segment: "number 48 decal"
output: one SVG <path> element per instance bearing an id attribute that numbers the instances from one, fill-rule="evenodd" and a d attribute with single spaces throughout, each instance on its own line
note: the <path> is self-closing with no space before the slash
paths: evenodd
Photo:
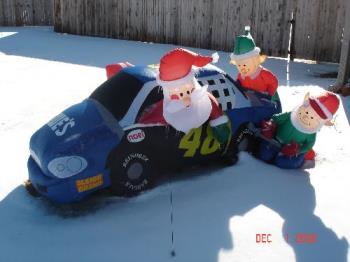
<path id="1" fill-rule="evenodd" d="M 218 141 L 214 138 L 212 129 L 209 124 L 208 126 L 207 124 L 206 131 L 206 136 L 201 146 L 201 136 L 203 127 L 202 126 L 198 128 L 194 129 L 193 129 L 181 139 L 179 146 L 180 149 L 185 149 L 186 151 L 184 155 L 184 157 L 193 157 L 199 148 L 200 148 L 200 154 L 203 155 L 207 155 L 216 152 L 220 147 L 220 145 Z"/>

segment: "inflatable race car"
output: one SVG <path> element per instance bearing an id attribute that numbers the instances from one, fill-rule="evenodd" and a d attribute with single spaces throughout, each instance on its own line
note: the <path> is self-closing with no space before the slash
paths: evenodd
<path id="1" fill-rule="evenodd" d="M 152 187 L 155 181 L 168 171 L 188 166 L 199 165 L 204 162 L 219 162 L 227 156 L 234 157 L 237 151 L 249 149 L 254 143 L 254 137 L 247 125 L 258 124 L 264 119 L 270 119 L 272 115 L 281 111 L 280 106 L 264 95 L 243 89 L 223 71 L 213 65 L 209 65 L 196 71 L 196 77 L 201 85 L 208 85 L 208 89 L 216 98 L 231 122 L 231 139 L 228 145 L 223 147 L 217 142 L 208 123 L 186 134 L 177 131 L 168 125 L 156 124 L 140 124 L 138 121 L 143 112 L 163 98 L 162 92 L 156 81 L 157 66 L 135 66 L 123 68 L 94 91 L 88 98 L 77 104 L 70 107 L 55 117 L 33 134 L 30 141 L 30 156 L 28 161 L 29 179 L 27 183 L 27 189 L 58 203 L 67 203 L 79 201 L 93 192 L 106 188 L 116 195 L 130 196 Z"/>

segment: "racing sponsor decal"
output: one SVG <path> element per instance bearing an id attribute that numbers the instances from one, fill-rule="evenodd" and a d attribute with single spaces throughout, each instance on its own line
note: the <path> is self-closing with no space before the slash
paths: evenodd
<path id="1" fill-rule="evenodd" d="M 62 136 L 67 132 L 68 128 L 70 128 L 74 127 L 75 123 L 74 118 L 71 118 L 62 113 L 61 113 L 51 120 L 47 124 L 55 134 L 57 136 Z"/>
<path id="2" fill-rule="evenodd" d="M 247 133 L 249 135 L 254 135 L 253 131 L 248 128 L 246 128 L 241 132 L 240 132 L 236 140 L 237 144 L 239 144 Z"/>
<path id="3" fill-rule="evenodd" d="M 131 190 L 136 191 L 134 190 L 138 191 L 142 189 L 148 184 L 148 180 L 146 179 L 145 178 L 142 182 L 136 185 L 134 185 L 128 181 L 125 183 L 125 187 L 129 188 Z"/>
<path id="4" fill-rule="evenodd" d="M 134 130 L 128 133 L 127 138 L 127 140 L 131 143 L 137 143 L 143 141 L 145 138 L 145 134 L 143 130 L 141 129 L 138 129 Z"/>
<path id="5" fill-rule="evenodd" d="M 103 185 L 103 176 L 102 174 L 98 174 L 98 175 L 88 178 L 79 180 L 76 181 L 76 186 L 77 190 L 79 193 L 87 191 L 98 187 L 102 185 Z"/>
<path id="6" fill-rule="evenodd" d="M 128 179 L 124 184 L 124 186 L 130 190 L 135 191 L 139 191 L 146 187 L 149 182 L 148 182 L 147 178 L 143 176 L 144 168 L 144 167 L 140 162 L 140 161 L 145 162 L 149 161 L 149 159 L 146 155 L 139 153 L 131 153 L 125 158 L 123 163 L 122 165 L 126 170 L 126 174 L 128 178 Z M 129 163 L 133 160 L 137 160 L 131 163 Z"/>
<path id="7" fill-rule="evenodd" d="M 149 161 L 149 159 L 146 155 L 139 153 L 132 153 L 128 155 L 124 160 L 122 165 L 125 169 L 127 167 L 129 162 L 134 159 L 139 159 L 144 161 L 145 162 Z"/>

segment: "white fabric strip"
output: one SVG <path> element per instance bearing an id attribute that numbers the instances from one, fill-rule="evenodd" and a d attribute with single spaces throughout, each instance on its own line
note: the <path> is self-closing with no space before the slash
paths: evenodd
<path id="1" fill-rule="evenodd" d="M 222 116 L 216 119 L 214 119 L 209 122 L 210 126 L 214 127 L 227 123 L 229 119 L 228 118 L 226 115 L 222 115 Z"/>
<path id="2" fill-rule="evenodd" d="M 195 80 L 195 75 L 193 71 L 190 71 L 189 74 L 182 78 L 175 80 L 168 81 L 164 81 L 159 78 L 159 74 L 158 74 L 156 79 L 157 83 L 163 87 L 177 87 L 185 84 L 194 80 Z"/>
<path id="3" fill-rule="evenodd" d="M 333 117 L 332 113 L 328 110 L 328 108 L 323 105 L 317 98 L 314 98 L 314 99 L 318 105 L 325 114 L 327 118 L 327 120 L 331 120 Z"/>
<path id="4" fill-rule="evenodd" d="M 261 51 L 259 47 L 256 47 L 251 51 L 241 55 L 234 55 L 234 53 L 231 53 L 230 56 L 231 60 L 240 60 L 252 57 L 257 55 L 260 54 L 260 50 Z"/>

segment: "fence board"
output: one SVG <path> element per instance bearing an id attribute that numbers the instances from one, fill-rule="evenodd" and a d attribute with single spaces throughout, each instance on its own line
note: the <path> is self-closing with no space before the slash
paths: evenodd
<path id="1" fill-rule="evenodd" d="M 0 4 L 0 25 L 3 25 L 5 21 L 4 20 L 4 16 L 2 14 L 4 13 L 3 4 L 4 6 L 4 1 L 1 1 Z"/>
<path id="2" fill-rule="evenodd" d="M 345 20 L 346 18 L 344 29 L 344 38 L 342 42 L 341 56 L 340 61 L 338 75 L 337 80 L 335 86 L 337 87 L 341 87 L 345 84 L 348 83 L 350 76 L 350 1 L 347 1 L 345 8 L 344 6 L 346 16 Z"/>
<path id="3" fill-rule="evenodd" d="M 7 26 L 12 26 L 35 25 L 53 25 L 53 0 L 1 0 L 0 5 L 0 25 Z"/>
<path id="4" fill-rule="evenodd" d="M 250 25 L 253 36 L 263 52 L 269 55 L 286 57 L 288 48 L 289 40 L 290 19 L 292 10 L 295 14 L 295 56 L 301 58 L 335 62 L 339 61 L 342 35 L 344 30 L 345 16 L 345 4 L 347 0 L 180 0 L 0 0 L 0 25 L 54 25 L 55 31 L 76 34 L 155 42 L 168 43 L 219 50 L 232 51 L 234 36 L 243 33 L 245 25 Z"/>
<path id="5" fill-rule="evenodd" d="M 10 0 L 4 0 L 2 1 L 3 7 L 3 13 L 0 14 L 1 17 L 2 15 L 4 21 L 3 25 L 15 25 L 15 21 L 14 6 L 14 2 Z"/>
<path id="6" fill-rule="evenodd" d="M 252 32 L 264 51 L 270 55 L 287 56 L 288 25 L 289 11 L 285 7 L 288 0 L 223 0 L 219 1 L 209 0 L 105 0 L 98 1 L 88 0 L 76 0 L 73 6 L 71 0 L 55 0 L 55 17 L 55 30 L 59 32 L 102 36 L 154 42 L 172 43 L 181 45 L 222 50 L 232 50 L 234 36 L 244 31 L 244 25 L 248 24 L 252 25 Z M 71 17 L 75 18 L 75 23 L 71 22 Z"/>
<path id="7" fill-rule="evenodd" d="M 316 60 L 338 62 L 340 55 L 342 34 L 345 21 L 345 4 L 346 0 L 310 0 L 306 1 L 302 0 L 297 0 L 296 11 L 296 22 L 295 45 L 296 57 Z"/>

